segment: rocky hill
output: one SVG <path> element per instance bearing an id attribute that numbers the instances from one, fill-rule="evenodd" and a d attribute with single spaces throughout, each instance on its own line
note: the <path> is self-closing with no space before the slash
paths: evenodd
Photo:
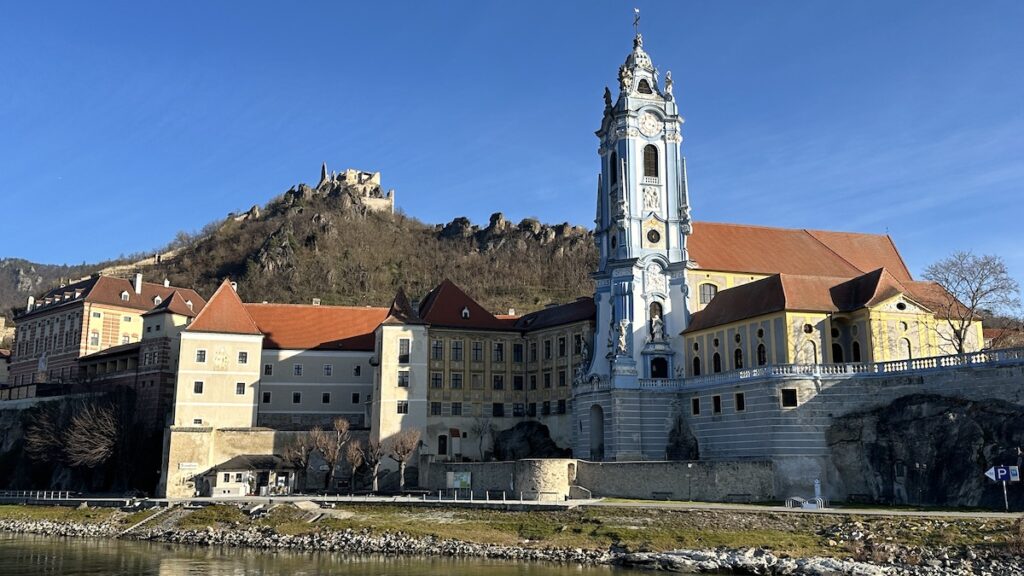
<path id="1" fill-rule="evenodd" d="M 16 258 L 2 258 L 0 262 L 0 316 L 12 318 L 11 308 L 24 308 L 28 295 L 34 295 L 60 283 L 61 279 L 76 278 L 86 275 L 104 266 L 83 264 L 74 266 L 39 264 Z"/>
<path id="2" fill-rule="evenodd" d="M 168 279 L 175 285 L 194 287 L 205 295 L 211 294 L 219 281 L 228 276 L 239 283 L 239 292 L 245 300 L 302 303 L 318 298 L 325 304 L 387 306 L 400 285 L 417 298 L 445 278 L 453 280 L 493 312 L 526 311 L 593 293 L 589 274 L 596 265 L 596 253 L 589 230 L 565 224 L 549 226 L 531 218 L 514 224 L 496 212 L 486 226 L 476 226 L 464 217 L 443 225 L 428 225 L 401 213 L 393 214 L 371 207 L 365 190 L 334 179 L 322 179 L 316 188 L 301 183 L 266 204 L 208 225 L 200 235 L 176 240 L 174 257 L 155 264 L 148 262 L 140 271 L 153 281 Z M 59 277 L 84 275 L 104 267 L 53 267 L 42 274 L 40 266 L 24 263 L 0 277 L 0 303 L 23 305 L 25 297 L 54 285 Z M 120 265 L 117 272 L 132 273 L 131 266 Z"/>

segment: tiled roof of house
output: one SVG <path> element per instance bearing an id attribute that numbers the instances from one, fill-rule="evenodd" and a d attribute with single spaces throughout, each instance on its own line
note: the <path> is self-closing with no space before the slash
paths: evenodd
<path id="1" fill-rule="evenodd" d="M 595 318 L 596 310 L 593 298 L 587 297 L 582 297 L 573 302 L 561 305 L 553 306 L 527 314 L 517 319 L 515 323 L 516 329 L 527 331 L 537 330 Z"/>
<path id="2" fill-rule="evenodd" d="M 911 276 L 889 236 L 885 235 L 820 231 L 705 222 L 695 222 L 687 244 L 689 255 L 696 262 L 700 269 L 757 274 L 785 274 L 823 276 L 851 278 L 879 268 L 886 268 L 899 281 L 910 281 Z"/>
<path id="3" fill-rule="evenodd" d="M 205 305 L 205 302 L 188 301 L 177 290 L 172 293 L 171 297 L 164 300 L 158 305 L 152 309 L 144 313 L 143 316 L 167 312 L 188 317 L 195 317 L 202 309 Z M 188 302 L 192 303 L 191 308 Z"/>
<path id="4" fill-rule="evenodd" d="M 243 306 L 264 336 L 264 349 L 303 349 L 372 351 L 374 347 L 374 331 L 388 316 L 389 308 L 324 306 L 281 304 L 247 304 Z"/>
<path id="5" fill-rule="evenodd" d="M 419 318 L 433 326 L 472 329 L 497 330 L 510 330 L 514 329 L 515 320 L 504 320 L 496 317 L 481 306 L 451 281 L 446 279 L 430 291 L 419 307 Z"/>
<path id="6" fill-rule="evenodd" d="M 284 459 L 276 455 L 264 455 L 260 454 L 256 455 L 243 454 L 237 455 L 226 461 L 217 465 L 205 474 L 214 473 L 221 471 L 239 471 L 262 470 L 291 470 L 295 468 Z"/>
<path id="7" fill-rule="evenodd" d="M 413 308 L 403 289 L 399 289 L 387 313 L 387 315 L 383 323 L 388 324 L 426 324 L 418 315 L 418 313 Z"/>
<path id="8" fill-rule="evenodd" d="M 145 311 L 152 309 L 156 304 L 155 298 L 166 300 L 174 292 L 179 292 L 184 299 L 193 301 L 194 305 L 201 307 L 206 302 L 195 290 L 142 281 L 140 294 L 136 294 L 132 280 L 107 276 L 94 276 L 67 285 L 49 290 L 37 299 L 34 309 L 19 316 L 20 319 L 82 301 Z M 127 296 L 127 301 L 122 298 L 123 294 Z"/>
<path id="9" fill-rule="evenodd" d="M 936 307 L 936 302 L 944 298 L 952 298 L 940 285 L 927 282 L 900 282 L 884 267 L 851 279 L 823 276 L 779 274 L 720 291 L 704 309 L 695 313 L 685 332 L 692 332 L 780 311 L 849 312 L 876 305 L 900 294 L 920 304 L 939 317 L 945 309 Z"/>
<path id="10" fill-rule="evenodd" d="M 188 332 L 202 332 L 259 335 L 261 332 L 249 314 L 229 281 L 225 280 L 216 291 L 199 314 L 195 318 L 186 330 Z"/>

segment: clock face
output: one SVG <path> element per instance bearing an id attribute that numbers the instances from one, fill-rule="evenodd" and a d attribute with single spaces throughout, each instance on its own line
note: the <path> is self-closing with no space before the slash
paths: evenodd
<path id="1" fill-rule="evenodd" d="M 640 119 L 639 124 L 639 128 L 642 134 L 649 137 L 653 136 L 661 132 L 662 127 L 662 123 L 654 113 L 646 112 Z"/>
<path id="2" fill-rule="evenodd" d="M 660 233 L 656 230 L 649 230 L 647 234 L 647 240 L 653 244 L 660 242 L 661 237 Z"/>

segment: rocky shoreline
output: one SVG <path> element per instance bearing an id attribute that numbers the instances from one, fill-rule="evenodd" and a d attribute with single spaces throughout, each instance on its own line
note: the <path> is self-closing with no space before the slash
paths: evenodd
<path id="1" fill-rule="evenodd" d="M 645 570 L 688 573 L 727 573 L 760 575 L 829 576 L 844 575 L 875 576 L 959 575 L 1010 576 L 1024 573 L 1024 559 L 1004 553 L 979 553 L 971 549 L 929 549 L 902 547 L 897 545 L 876 546 L 869 544 L 858 549 L 857 555 L 868 555 L 873 562 L 822 557 L 784 558 L 760 548 L 700 550 L 679 550 L 659 553 L 557 548 L 540 548 L 473 543 L 430 536 L 416 537 L 400 533 L 373 534 L 369 531 L 338 530 L 299 535 L 280 534 L 269 527 L 237 529 L 226 528 L 201 530 L 142 528 L 123 535 L 124 527 L 116 522 L 91 523 L 59 522 L 44 520 L 0 520 L 0 532 L 66 537 L 117 538 L 197 546 L 217 546 L 272 550 L 314 551 L 364 555 L 436 556 L 548 562 L 588 565 L 606 564 Z"/>

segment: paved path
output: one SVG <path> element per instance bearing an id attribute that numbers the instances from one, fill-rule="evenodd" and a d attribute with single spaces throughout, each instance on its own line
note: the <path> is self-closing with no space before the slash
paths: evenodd
<path id="1" fill-rule="evenodd" d="M 890 509 L 874 508 L 833 507 L 821 509 L 811 509 L 789 508 L 782 506 L 752 505 L 721 503 L 661 501 L 598 500 L 587 502 L 584 506 L 698 510 L 748 512 L 831 514 L 869 516 L 951 518 L 969 518 L 1016 519 L 1022 517 L 1021 513 L 987 511 L 920 510 L 897 508 Z"/>

